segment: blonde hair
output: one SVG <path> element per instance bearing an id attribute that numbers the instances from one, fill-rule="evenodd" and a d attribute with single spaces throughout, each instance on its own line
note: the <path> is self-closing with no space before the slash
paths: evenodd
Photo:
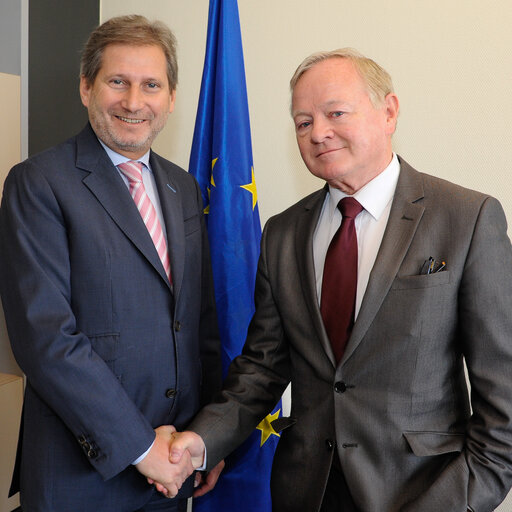
<path id="1" fill-rule="evenodd" d="M 374 107 L 378 108 L 383 105 L 387 95 L 394 92 L 391 76 L 384 69 L 371 59 L 366 57 L 358 51 L 352 48 L 342 48 L 334 50 L 314 53 L 308 57 L 299 65 L 290 81 L 290 87 L 292 94 L 297 83 L 304 73 L 318 63 L 328 59 L 337 58 L 347 59 L 351 61 L 366 85 L 370 99 Z"/>

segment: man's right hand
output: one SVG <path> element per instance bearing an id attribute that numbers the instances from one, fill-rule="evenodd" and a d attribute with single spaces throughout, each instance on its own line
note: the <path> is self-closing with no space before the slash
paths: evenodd
<path id="1" fill-rule="evenodd" d="M 176 432 L 171 435 L 172 439 L 170 447 L 170 462 L 174 464 L 180 463 L 181 459 L 187 451 L 190 454 L 191 462 L 195 469 L 202 467 L 204 463 L 205 453 L 205 445 L 201 437 L 193 431 L 185 431 L 183 432 Z"/>
<path id="2" fill-rule="evenodd" d="M 138 471 L 145 475 L 150 483 L 159 482 L 157 489 L 168 498 L 172 498 L 176 496 L 183 483 L 193 472 L 195 468 L 191 459 L 190 452 L 182 453 L 177 463 L 170 463 L 172 456 L 170 449 L 171 442 L 176 430 L 173 426 L 162 426 L 155 429 L 156 437 L 152 447 L 144 459 L 136 465 Z"/>
<path id="3" fill-rule="evenodd" d="M 170 439 L 169 444 L 169 454 L 168 463 L 181 467 L 185 461 L 189 461 L 194 469 L 200 468 L 204 465 L 205 451 L 205 446 L 201 437 L 196 433 L 189 431 L 177 433 L 173 427 L 169 427 L 173 429 L 169 434 Z M 154 478 L 148 478 L 149 483 L 153 483 L 158 491 L 167 496 L 167 486 L 161 480 Z M 216 477 L 214 482 L 212 488 L 215 485 Z M 218 470 L 219 475 L 222 469 Z"/>

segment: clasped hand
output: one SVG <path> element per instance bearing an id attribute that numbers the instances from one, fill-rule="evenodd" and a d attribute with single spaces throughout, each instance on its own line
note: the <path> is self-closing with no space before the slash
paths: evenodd
<path id="1" fill-rule="evenodd" d="M 176 496 L 184 481 L 197 469 L 204 465 L 205 446 L 201 437 L 193 432 L 184 432 L 178 433 L 174 427 L 166 425 L 155 429 L 156 436 L 155 441 L 148 455 L 137 465 L 137 469 L 146 476 L 149 483 L 154 484 L 158 491 L 167 497 L 172 498 Z M 196 489 L 194 496 L 200 496 L 213 489 L 224 466 L 223 460 L 205 476 L 202 472 L 197 474 L 195 484 Z"/>

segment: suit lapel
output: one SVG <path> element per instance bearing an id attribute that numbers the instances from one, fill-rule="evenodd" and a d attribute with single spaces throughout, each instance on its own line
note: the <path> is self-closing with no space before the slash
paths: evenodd
<path id="1" fill-rule="evenodd" d="M 169 284 L 157 252 L 150 236 L 137 208 L 116 169 L 101 146 L 89 125 L 77 136 L 77 158 L 76 167 L 82 169 L 89 173 L 83 180 L 84 185 L 90 190 L 113 220 L 163 278 Z"/>
<path id="2" fill-rule="evenodd" d="M 182 206 L 180 190 L 173 180 L 170 172 L 162 166 L 157 158 L 151 153 L 150 161 L 158 191 L 168 240 L 168 249 L 171 266 L 171 274 L 173 285 L 174 295 L 177 299 L 183 280 L 185 256 L 185 237 Z"/>
<path id="3" fill-rule="evenodd" d="M 344 355 L 340 364 L 345 363 L 360 343 L 374 319 L 396 276 L 403 260 L 412 241 L 424 211 L 423 205 L 415 203 L 423 197 L 423 187 L 420 174 L 401 159 L 401 170 L 387 225 L 379 251 L 373 268 L 370 274 L 369 280 L 362 304 Z"/>
<path id="4" fill-rule="evenodd" d="M 329 358 L 333 366 L 335 366 L 335 360 L 330 343 L 325 330 L 319 307 L 316 286 L 316 280 L 313 253 L 313 236 L 323 205 L 327 189 L 327 184 L 322 190 L 312 194 L 305 204 L 303 212 L 298 216 L 297 221 L 295 235 L 295 248 L 299 271 L 300 279 L 302 290 L 309 312 L 309 316 L 313 322 L 315 330 L 319 335 L 320 340 L 325 353 Z"/>

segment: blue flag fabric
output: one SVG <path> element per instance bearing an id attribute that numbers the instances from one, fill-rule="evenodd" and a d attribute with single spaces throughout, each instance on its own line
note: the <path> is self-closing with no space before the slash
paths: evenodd
<path id="1" fill-rule="evenodd" d="M 243 54 L 237 0 L 210 0 L 206 53 L 189 169 L 199 182 L 204 203 L 211 253 L 219 327 L 221 338 L 224 375 L 230 363 L 241 352 L 254 310 L 254 286 L 261 234 L 254 174 Z M 270 473 L 273 456 L 279 437 L 269 423 L 279 416 L 279 403 L 274 413 L 263 420 L 248 440 L 226 460 L 226 467 L 215 489 L 205 496 L 194 501 L 194 512 L 218 512 L 224 510 L 243 510 L 247 512 L 271 512 Z"/>

